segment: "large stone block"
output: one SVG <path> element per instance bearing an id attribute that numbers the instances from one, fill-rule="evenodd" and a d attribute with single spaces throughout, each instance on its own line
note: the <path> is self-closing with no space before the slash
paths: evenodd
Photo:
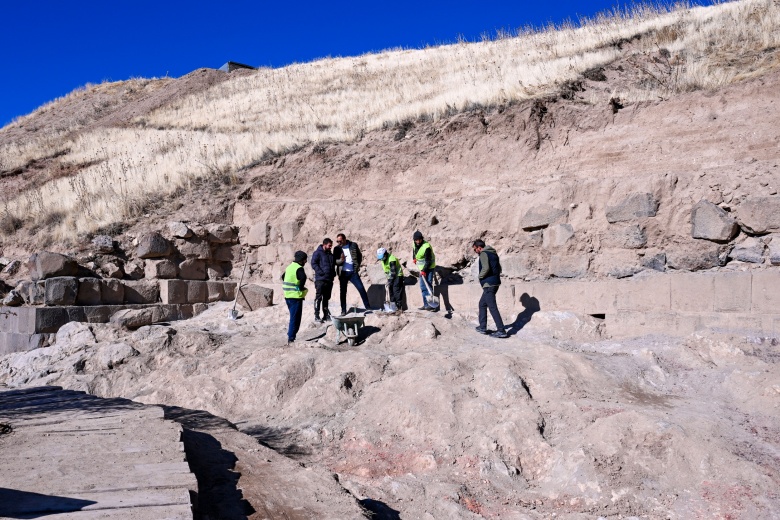
<path id="1" fill-rule="evenodd" d="M 728 256 L 734 260 L 751 263 L 763 263 L 765 246 L 763 242 L 758 238 L 754 237 L 748 237 L 742 242 L 738 244 L 734 247 Z"/>
<path id="2" fill-rule="evenodd" d="M 530 254 L 524 253 L 520 253 L 518 254 L 510 254 L 501 256 L 500 261 L 502 269 L 502 276 L 509 278 L 524 278 L 531 274 L 533 267 L 533 262 Z M 478 262 L 473 263 L 478 266 Z"/>
<path id="3" fill-rule="evenodd" d="M 617 278 L 626 278 L 634 275 L 642 270 L 639 261 L 639 256 L 635 251 L 625 250 L 604 250 L 594 258 L 593 267 L 594 271 L 601 275 Z"/>
<path id="4" fill-rule="evenodd" d="M 171 254 L 173 250 L 171 243 L 160 234 L 156 232 L 143 235 L 139 240 L 139 243 L 136 249 L 136 257 L 144 259 L 157 258 L 165 257 Z"/>
<path id="5" fill-rule="evenodd" d="M 101 300 L 103 304 L 112 305 L 118 305 L 124 303 L 124 289 L 125 287 L 121 281 L 113 279 L 104 279 L 100 281 L 100 286 Z"/>
<path id="6" fill-rule="evenodd" d="M 273 297 L 274 293 L 273 289 L 253 284 L 247 284 L 238 289 L 237 300 L 238 304 L 242 306 L 245 310 L 252 311 L 261 308 L 267 307 L 273 305 Z"/>
<path id="7" fill-rule="evenodd" d="M 193 259 L 208 260 L 212 258 L 212 253 L 210 243 L 206 240 L 196 236 L 185 239 L 177 238 L 175 241 L 175 245 L 180 254 L 189 259 Z"/>
<path id="8" fill-rule="evenodd" d="M 230 244 L 221 244 L 216 247 L 213 252 L 213 261 L 218 262 L 236 262 L 240 260 L 241 256 L 241 245 L 237 244 L 232 245 Z"/>
<path id="9" fill-rule="evenodd" d="M 100 253 L 104 254 L 108 254 L 113 253 L 115 248 L 113 238 L 107 235 L 96 235 L 92 240 L 92 245 L 95 250 Z"/>
<path id="10" fill-rule="evenodd" d="M 60 277 L 75 276 L 78 272 L 78 265 L 76 261 L 64 255 L 50 252 L 42 252 L 31 255 L 27 265 L 32 281 L 43 280 L 54 277 Z"/>
<path id="11" fill-rule="evenodd" d="M 686 273 L 682 274 L 676 274 L 671 276 L 671 310 L 679 312 L 712 312 L 714 308 L 715 292 L 714 275 L 710 273 Z"/>
<path id="12" fill-rule="evenodd" d="M 780 265 L 780 235 L 775 235 L 772 240 L 769 246 L 769 259 L 771 264 L 776 266 Z"/>
<path id="13" fill-rule="evenodd" d="M 367 273 L 370 284 L 384 285 L 386 282 L 386 275 L 382 266 L 381 263 L 369 263 L 367 267 Z"/>
<path id="14" fill-rule="evenodd" d="M 224 282 L 210 281 L 206 282 L 207 292 L 207 301 L 210 302 L 222 301 L 225 300 Z"/>
<path id="15" fill-rule="evenodd" d="M 569 224 L 553 224 L 546 228 L 543 233 L 543 248 L 555 248 L 565 246 L 574 235 L 574 228 Z"/>
<path id="16" fill-rule="evenodd" d="M 650 311 L 657 312 L 670 310 L 671 290 L 670 276 L 658 276 L 658 275 L 640 280 L 635 280 L 622 282 L 617 285 L 616 306 L 619 311 Z"/>
<path id="17" fill-rule="evenodd" d="M 236 296 L 236 292 L 237 284 L 236 282 L 223 282 L 224 292 L 224 300 L 229 301 L 234 300 Z"/>
<path id="18" fill-rule="evenodd" d="M 251 246 L 265 246 L 269 244 L 270 230 L 270 225 L 266 222 L 260 222 L 252 225 L 249 229 L 246 239 L 246 243 Z"/>
<path id="19" fill-rule="evenodd" d="M 296 220 L 291 222 L 286 222 L 282 223 L 279 227 L 283 243 L 284 242 L 293 242 L 296 238 L 300 230 L 300 225 Z"/>
<path id="20" fill-rule="evenodd" d="M 236 242 L 237 237 L 236 229 L 232 226 L 227 224 L 219 224 L 213 223 L 205 225 L 208 232 L 207 238 L 209 242 L 220 244 Z"/>
<path id="21" fill-rule="evenodd" d="M 160 299 L 163 304 L 183 304 L 187 303 L 188 288 L 186 280 L 162 280 L 159 282 L 160 294 Z"/>
<path id="22" fill-rule="evenodd" d="M 128 281 L 124 282 L 125 287 L 124 290 L 125 302 L 132 304 L 150 304 L 159 302 L 160 293 L 159 282 L 155 280 L 140 280 L 136 281 Z"/>
<path id="23" fill-rule="evenodd" d="M 45 290 L 45 304 L 48 306 L 67 306 L 75 304 L 78 292 L 78 279 L 70 276 L 63 276 L 46 279 Z"/>
<path id="24" fill-rule="evenodd" d="M 164 259 L 162 260 L 147 260 L 145 263 L 145 277 L 151 279 L 169 279 L 176 278 L 179 272 L 178 267 L 174 262 L 168 259 Z"/>
<path id="25" fill-rule="evenodd" d="M 145 308 L 141 309 L 126 309 L 115 312 L 110 318 L 110 322 L 119 326 L 131 329 L 136 329 L 154 323 L 153 318 L 153 309 L 149 308 Z"/>
<path id="26" fill-rule="evenodd" d="M 546 227 L 564 217 L 568 214 L 566 210 L 556 208 L 547 204 L 542 204 L 528 209 L 521 219 L 520 225 L 523 230 L 529 231 Z"/>
<path id="27" fill-rule="evenodd" d="M 752 302 L 751 309 L 753 313 L 761 313 L 776 314 L 780 313 L 780 271 L 772 269 L 773 270 L 754 270 L 752 273 Z"/>
<path id="28" fill-rule="evenodd" d="M 26 280 L 19 282 L 16 287 L 17 292 L 21 295 L 27 305 L 43 305 L 45 298 L 45 281 L 30 281 Z"/>
<path id="29" fill-rule="evenodd" d="M 610 226 L 604 237 L 603 245 L 612 248 L 635 249 L 643 248 L 647 243 L 647 239 L 644 228 L 637 224 L 624 225 Z"/>
<path id="30" fill-rule="evenodd" d="M 743 229 L 753 234 L 760 234 L 770 232 L 780 232 L 780 196 L 773 196 L 757 197 L 749 197 L 738 207 L 737 212 L 738 220 Z"/>
<path id="31" fill-rule="evenodd" d="M 651 193 L 635 193 L 630 195 L 613 206 L 606 206 L 606 218 L 610 223 L 631 221 L 648 217 L 654 217 L 657 213 L 659 203 Z"/>
<path id="32" fill-rule="evenodd" d="M 669 247 L 666 252 L 666 258 L 668 267 L 678 270 L 694 271 L 708 269 L 725 264 L 725 258 L 721 258 L 722 246 L 713 243 L 698 241 L 692 243 L 675 245 Z"/>
<path id="33" fill-rule="evenodd" d="M 720 242 L 727 242 L 736 236 L 739 230 L 737 221 L 721 208 L 706 200 L 702 200 L 693 207 L 691 214 L 692 234 L 692 238 L 705 239 Z"/>
<path id="34" fill-rule="evenodd" d="M 188 238 L 194 235 L 192 231 L 184 222 L 172 221 L 167 224 L 169 232 L 173 237 L 178 238 Z"/>
<path id="35" fill-rule="evenodd" d="M 189 280 L 206 280 L 207 277 L 206 264 L 204 260 L 188 259 L 179 264 L 179 274 L 182 279 Z"/>
<path id="36" fill-rule="evenodd" d="M 584 276 L 587 273 L 590 262 L 588 255 L 552 255 L 550 260 L 549 275 L 560 278 L 575 278 Z"/>
<path id="37" fill-rule="evenodd" d="M 191 304 L 208 302 L 208 290 L 207 286 L 208 282 L 202 281 L 187 281 L 187 303 Z"/>
<path id="38" fill-rule="evenodd" d="M 50 308 L 40 308 L 32 309 L 35 311 L 33 315 L 35 320 L 34 330 L 30 332 L 39 333 L 56 333 L 59 328 L 70 320 L 70 315 L 68 311 L 65 307 L 52 307 Z"/>
<path id="39" fill-rule="evenodd" d="M 713 277 L 714 289 L 713 310 L 717 312 L 750 312 L 752 303 L 752 274 L 749 272 L 737 272 L 733 273 L 719 273 Z M 780 308 L 776 311 L 780 314 Z"/>
<path id="40" fill-rule="evenodd" d="M 94 278 L 80 278 L 79 280 L 76 304 L 81 305 L 99 305 L 101 302 L 101 288 L 100 290 L 101 280 Z"/>

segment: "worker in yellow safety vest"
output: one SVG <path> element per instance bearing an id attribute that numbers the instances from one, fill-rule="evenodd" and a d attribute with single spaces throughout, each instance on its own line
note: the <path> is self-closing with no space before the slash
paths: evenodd
<path id="1" fill-rule="evenodd" d="M 382 266 L 386 276 L 389 296 L 389 300 L 395 304 L 398 311 L 402 311 L 402 305 L 404 289 L 404 283 L 403 268 L 398 259 L 384 248 L 377 249 L 377 260 L 382 262 Z"/>
<path id="2" fill-rule="evenodd" d="M 425 241 L 421 231 L 415 231 L 413 238 L 414 243 L 413 252 L 413 261 L 420 273 L 420 286 L 422 295 L 423 305 L 419 310 L 437 311 L 437 307 L 432 307 L 427 304 L 430 293 L 428 287 L 433 287 L 434 270 L 436 266 L 434 251 L 430 243 Z M 427 287 L 424 281 L 427 281 Z"/>
<path id="3" fill-rule="evenodd" d="M 303 267 L 307 260 L 307 254 L 302 251 L 297 251 L 294 255 L 294 260 L 286 269 L 283 276 L 283 293 L 290 315 L 287 335 L 288 339 L 288 344 L 294 342 L 301 323 L 303 307 L 303 302 L 309 289 L 304 287 L 307 278 Z"/>

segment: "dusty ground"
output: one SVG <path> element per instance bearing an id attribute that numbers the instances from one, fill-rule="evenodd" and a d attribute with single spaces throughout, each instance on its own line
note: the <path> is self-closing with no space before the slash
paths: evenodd
<path id="1" fill-rule="evenodd" d="M 470 317 L 408 313 L 402 317 L 372 316 L 367 320 L 365 343 L 354 348 L 334 344 L 331 331 L 310 326 L 295 345 L 286 347 L 283 331 L 287 312 L 280 306 L 250 313 L 237 322 L 227 321 L 225 304 L 218 304 L 194 320 L 127 333 L 104 326 L 69 325 L 53 347 L 0 359 L 0 382 L 10 386 L 56 384 L 105 396 L 117 396 L 205 411 L 233 422 L 242 431 L 287 457 L 266 472 L 249 443 L 228 427 L 217 428 L 225 451 L 235 453 L 243 498 L 258 512 L 267 504 L 268 474 L 278 475 L 290 460 L 315 469 L 306 493 L 326 491 L 330 503 L 339 502 L 325 482 L 335 472 L 342 487 L 369 506 L 406 518 L 543 518 L 639 517 L 646 518 L 773 518 L 780 514 L 780 414 L 780 374 L 777 339 L 705 333 L 682 339 L 645 337 L 619 342 L 599 338 L 598 320 L 564 313 L 537 312 L 524 327 L 519 319 L 512 338 L 502 341 L 475 334 Z M 135 350 L 107 368 L 106 355 L 123 342 Z M 345 494 L 342 504 L 347 512 L 354 501 Z M 274 477 L 274 486 L 289 490 Z"/>

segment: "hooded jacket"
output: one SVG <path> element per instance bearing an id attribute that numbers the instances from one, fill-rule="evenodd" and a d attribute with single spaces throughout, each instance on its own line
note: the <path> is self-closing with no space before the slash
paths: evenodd
<path id="1" fill-rule="evenodd" d="M 479 273 L 478 277 L 482 287 L 487 287 L 498 286 L 501 284 L 500 277 L 502 270 L 499 258 L 495 249 L 490 246 L 485 246 L 479 256 Z"/>
<path id="2" fill-rule="evenodd" d="M 315 274 L 315 281 L 333 281 L 335 274 L 335 268 L 334 257 L 331 251 L 326 251 L 322 245 L 320 245 L 313 254 L 310 262 Z"/>

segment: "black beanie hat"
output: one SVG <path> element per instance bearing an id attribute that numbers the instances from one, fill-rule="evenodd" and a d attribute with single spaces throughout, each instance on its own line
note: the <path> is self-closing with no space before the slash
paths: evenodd
<path id="1" fill-rule="evenodd" d="M 420 240 L 424 239 L 423 234 L 419 231 L 415 231 L 414 235 L 413 236 L 413 240 L 417 240 L 420 239 Z"/>
<path id="2" fill-rule="evenodd" d="M 305 252 L 301 251 L 296 251 L 294 255 L 294 261 L 301 264 L 305 263 L 307 259 L 307 255 Z"/>

